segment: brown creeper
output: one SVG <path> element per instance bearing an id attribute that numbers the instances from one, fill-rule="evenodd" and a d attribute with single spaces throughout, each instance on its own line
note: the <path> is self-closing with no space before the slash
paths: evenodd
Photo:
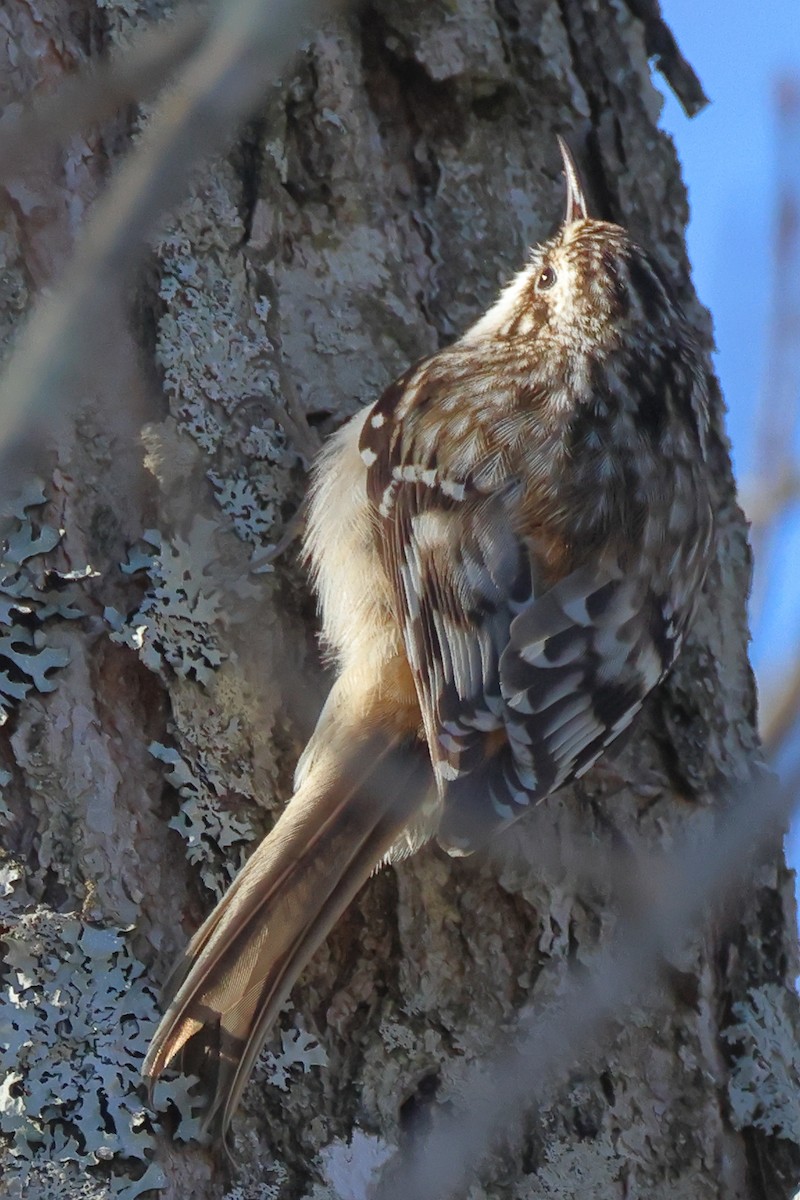
<path id="1" fill-rule="evenodd" d="M 339 675 L 297 769 L 295 794 L 279 821 L 188 946 L 178 988 L 151 1046 L 144 1073 L 152 1081 L 176 1055 L 190 1057 L 212 1088 L 210 1120 L 225 1130 L 271 1024 L 301 969 L 368 876 L 384 859 L 401 857 L 434 835 L 450 853 L 465 853 L 565 783 L 582 775 L 630 724 L 681 648 L 712 553 L 713 523 L 705 455 L 709 428 L 707 372 L 691 331 L 656 262 L 618 226 L 590 218 L 573 160 L 562 142 L 567 188 L 566 218 L 557 235 L 539 248 L 494 306 L 458 342 L 412 367 L 332 438 L 315 467 L 306 550 Z"/>

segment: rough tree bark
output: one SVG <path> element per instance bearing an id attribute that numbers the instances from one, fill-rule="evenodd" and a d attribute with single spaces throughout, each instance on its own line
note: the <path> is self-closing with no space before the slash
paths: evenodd
<path id="1" fill-rule="evenodd" d="M 36 433 L 35 484 L 20 477 L 0 584 L 0 688 L 5 852 L 0 861 L 0 916 L 5 949 L 0 1019 L 2 1196 L 36 1197 L 366 1197 L 370 1175 L 415 1133 L 464 1100 L 460 1078 L 527 1009 L 550 1004 L 609 938 L 621 910 L 620 876 L 586 879 L 586 851 L 623 863 L 714 827 L 721 793 L 756 747 L 754 686 L 746 658 L 747 541 L 723 442 L 715 465 L 721 526 L 719 558 L 692 641 L 616 766 L 621 780 L 599 770 L 516 825 L 488 854 L 452 861 L 433 847 L 373 879 L 297 986 L 234 1122 L 234 1162 L 191 1141 L 194 1099 L 183 1080 L 159 1089 L 160 1122 L 145 1109 L 137 1075 L 158 1011 L 158 990 L 176 954 L 289 794 L 293 765 L 322 698 L 312 603 L 291 549 L 265 571 L 263 547 L 280 538 L 303 493 L 309 456 L 320 439 L 414 359 L 452 340 L 487 304 L 557 217 L 564 199 L 555 132 L 579 147 L 599 209 L 654 247 L 710 345 L 710 324 L 692 292 L 683 237 L 688 208 L 672 143 L 656 126 L 661 99 L 651 80 L 647 54 L 670 52 L 655 6 L 598 0 L 375 0 L 315 35 L 284 82 L 271 88 L 228 154 L 201 167 L 145 262 L 134 296 L 81 348 L 92 369 L 75 420 Z M 792 979 L 797 969 L 791 880 L 775 843 L 725 913 L 713 913 L 665 973 L 659 997 L 622 1015 L 611 1041 L 538 1099 L 471 1181 L 470 1200 L 584 1197 L 773 1200 L 793 1194 L 800 1172 Z M 2 319 L 6 339 L 69 255 L 84 213 L 145 116 L 131 111 L 3 182 Z M 5 102 L 45 89 L 161 12 L 158 0 L 22 0 L 0 13 Z"/>

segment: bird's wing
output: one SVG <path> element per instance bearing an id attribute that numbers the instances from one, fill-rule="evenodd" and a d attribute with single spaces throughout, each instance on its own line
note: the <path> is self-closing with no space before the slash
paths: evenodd
<path id="1" fill-rule="evenodd" d="M 439 838 L 456 852 L 464 850 L 520 814 L 524 807 L 586 771 L 631 723 L 646 697 L 674 660 L 683 633 L 647 582 L 635 574 L 628 578 L 613 555 L 596 556 L 544 591 L 537 583 L 540 575 L 535 545 L 517 529 L 521 482 L 514 474 L 495 471 L 491 489 L 480 488 L 481 461 L 460 471 L 442 462 L 435 440 L 424 438 L 425 391 L 416 386 L 414 408 L 408 407 L 407 375 L 385 393 L 365 423 L 360 442 L 384 565 L 391 579 L 408 658 L 414 673 L 429 747 L 445 806 Z"/>
<path id="2" fill-rule="evenodd" d="M 486 735 L 502 729 L 505 704 L 500 691 L 499 660 L 508 642 L 511 620 L 531 596 L 531 567 L 526 547 L 511 529 L 507 508 L 517 483 L 512 477 L 488 494 L 478 490 L 468 470 L 447 470 L 437 459 L 436 439 L 424 436 L 425 393 L 417 391 L 414 411 L 407 411 L 406 376 L 387 390 L 368 416 L 361 435 L 361 452 L 367 467 L 367 490 L 372 507 L 382 561 L 391 582 L 407 655 L 413 672 L 430 752 L 440 789 L 478 763 Z"/>

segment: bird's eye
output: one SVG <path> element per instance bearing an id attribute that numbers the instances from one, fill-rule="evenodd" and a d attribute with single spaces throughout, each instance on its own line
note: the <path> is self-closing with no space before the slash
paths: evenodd
<path id="1" fill-rule="evenodd" d="M 550 266 L 545 266 L 541 271 L 538 278 L 536 286 L 538 291 L 548 290 L 552 288 L 556 282 L 557 276 L 556 271 Z"/>

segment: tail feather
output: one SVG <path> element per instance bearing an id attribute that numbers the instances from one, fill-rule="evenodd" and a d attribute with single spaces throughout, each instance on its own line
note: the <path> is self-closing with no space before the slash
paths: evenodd
<path id="1" fill-rule="evenodd" d="M 431 779 L 427 757 L 419 746 L 378 746 L 373 738 L 343 756 L 329 755 L 317 761 L 269 836 L 254 853 L 226 895 L 192 939 L 170 985 L 175 993 L 149 1050 L 142 1072 L 151 1084 L 176 1057 L 183 1069 L 199 1074 L 211 1093 L 205 1128 L 225 1132 L 268 1032 L 299 974 L 374 869 L 381 863 L 423 800 Z"/>

